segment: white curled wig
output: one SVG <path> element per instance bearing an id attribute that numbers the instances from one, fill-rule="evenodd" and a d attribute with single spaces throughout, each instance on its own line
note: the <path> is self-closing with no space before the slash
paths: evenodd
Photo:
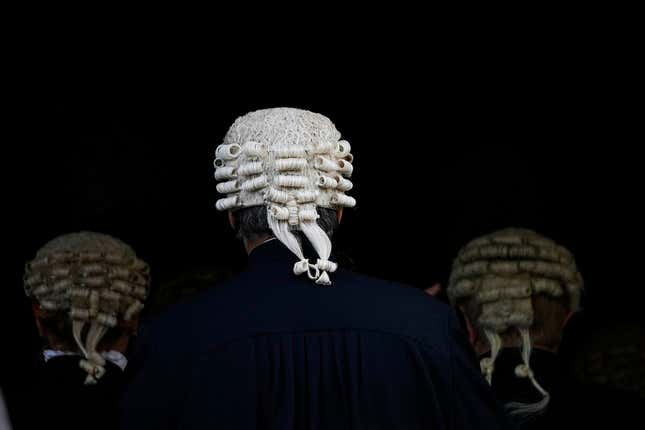
<path id="1" fill-rule="evenodd" d="M 543 412 L 549 403 L 549 394 L 538 382 L 530 366 L 530 358 L 533 347 L 530 332 L 535 319 L 531 297 L 539 294 L 561 298 L 567 302 L 570 311 L 576 311 L 579 305 L 583 282 L 571 253 L 551 240 L 525 229 L 506 229 L 474 240 L 461 249 L 454 262 L 447 291 L 453 305 L 463 299 L 474 300 L 482 312 L 474 323 L 484 334 L 491 349 L 491 356 L 481 359 L 481 369 L 488 383 L 492 383 L 496 360 L 503 346 L 501 335 L 511 329 L 516 330 L 521 340 L 522 363 L 515 368 L 515 375 L 520 378 L 527 378 L 543 398 L 535 403 L 523 403 L 513 402 L 506 405 L 512 415 L 525 420 Z"/>
<path id="2" fill-rule="evenodd" d="M 91 232 L 80 232 L 60 236 L 49 242 L 38 251 L 35 259 L 26 265 L 24 283 L 26 295 L 34 300 L 46 311 L 67 313 L 72 322 L 72 335 L 83 357 L 79 364 L 87 374 L 85 385 L 95 385 L 105 372 L 105 360 L 97 349 L 100 341 L 110 328 L 117 326 L 119 321 L 131 319 L 142 310 L 144 302 L 148 294 L 150 282 L 148 265 L 137 258 L 131 247 L 119 240 L 107 235 Z"/>
<path id="3" fill-rule="evenodd" d="M 225 196 L 216 202 L 216 208 L 221 211 L 234 210 L 256 206 L 266 206 L 269 227 L 277 238 L 298 258 L 292 269 L 296 275 L 305 274 L 319 285 L 331 285 L 330 274 L 337 269 L 336 263 L 329 261 L 332 248 L 331 240 L 317 223 L 319 207 L 334 209 L 355 206 L 356 201 L 345 193 L 354 187 L 349 178 L 353 173 L 351 146 L 341 136 L 331 121 L 323 115 L 303 110 L 290 108 L 275 108 L 250 112 L 236 120 L 215 152 L 215 179 L 219 182 L 216 189 Z M 298 238 L 293 234 L 294 230 L 301 231 L 311 244 L 318 255 L 317 262 L 311 263 L 305 258 Z"/>

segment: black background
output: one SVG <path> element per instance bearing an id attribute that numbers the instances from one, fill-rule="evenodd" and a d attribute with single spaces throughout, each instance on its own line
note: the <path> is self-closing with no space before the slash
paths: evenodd
<path id="1" fill-rule="evenodd" d="M 255 109 L 284 106 L 313 110 L 329 117 L 353 147 L 356 209 L 347 210 L 334 248 L 363 272 L 423 287 L 446 282 L 452 260 L 459 248 L 472 238 L 508 226 L 530 227 L 571 249 L 586 282 L 585 317 L 590 324 L 601 325 L 621 319 L 639 319 L 643 290 L 640 273 L 642 233 L 640 133 L 635 133 L 641 120 L 634 105 L 638 100 L 633 59 L 610 46 L 569 44 L 558 50 L 520 43 L 506 49 L 483 45 L 469 51 L 428 46 L 350 46 L 342 57 L 320 45 L 303 59 L 287 54 L 257 56 L 262 44 L 240 46 L 241 60 L 231 58 L 228 52 L 188 45 L 156 46 L 153 60 L 147 43 L 140 42 L 126 51 L 97 52 L 91 45 L 69 57 L 58 54 L 55 44 L 35 54 L 13 85 L 7 121 L 11 132 L 3 146 L 6 173 L 5 250 L 9 255 L 3 265 L 3 347 L 12 350 L 1 382 L 9 394 L 29 367 L 38 343 L 21 284 L 23 266 L 48 239 L 82 229 L 112 234 L 129 243 L 152 266 L 153 286 L 192 267 L 223 265 L 240 268 L 245 256 L 224 215 L 215 211 L 214 150 L 236 117 Z"/>

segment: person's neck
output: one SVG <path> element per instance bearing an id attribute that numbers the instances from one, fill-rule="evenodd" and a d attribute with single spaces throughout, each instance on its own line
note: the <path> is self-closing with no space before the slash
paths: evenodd
<path id="1" fill-rule="evenodd" d="M 247 239 L 243 239 L 243 243 L 247 254 L 248 255 L 255 249 L 263 244 L 267 242 L 275 239 L 275 237 L 269 235 L 265 235 L 260 237 L 249 240 Z"/>

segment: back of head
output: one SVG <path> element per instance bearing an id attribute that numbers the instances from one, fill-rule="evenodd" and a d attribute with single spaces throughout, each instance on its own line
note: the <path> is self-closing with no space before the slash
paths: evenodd
<path id="1" fill-rule="evenodd" d="M 330 210 L 355 206 L 355 200 L 344 193 L 354 186 L 348 179 L 353 172 L 351 148 L 348 142 L 340 139 L 340 134 L 329 119 L 317 113 L 291 108 L 275 108 L 251 112 L 237 119 L 229 130 L 223 142 L 216 150 L 215 177 L 219 182 L 217 191 L 228 196 L 217 201 L 217 210 L 239 212 L 240 234 L 248 236 L 269 231 L 300 259 L 293 266 L 294 273 L 307 275 L 318 284 L 331 285 L 329 273 L 334 272 L 338 266 L 329 260 L 332 245 L 329 237 L 335 226 Z M 293 233 L 300 232 L 312 245 L 319 257 L 316 263 L 312 264 L 304 257 L 299 235 Z"/>
<path id="2" fill-rule="evenodd" d="M 481 360 L 482 370 L 490 384 L 492 380 L 496 357 L 504 346 L 520 346 L 523 363 L 515 368 L 516 376 L 529 379 L 535 387 L 543 396 L 543 400 L 535 404 L 509 404 L 513 414 L 526 415 L 537 413 L 545 408 L 549 400 L 549 395 L 538 383 L 530 367 L 530 356 L 535 341 L 550 349 L 556 349 L 560 342 L 563 326 L 568 314 L 578 309 L 582 287 L 582 279 L 571 253 L 551 240 L 525 229 L 506 229 L 474 240 L 461 249 L 454 262 L 448 289 L 449 300 L 461 307 L 477 333 L 486 338 L 491 350 L 491 356 Z"/>
<path id="3" fill-rule="evenodd" d="M 45 244 L 37 253 L 35 258 L 26 265 L 24 284 L 26 294 L 36 302 L 41 309 L 55 317 L 61 317 L 71 323 L 71 335 L 83 356 L 80 365 L 88 374 L 85 384 L 94 384 L 104 375 L 105 360 L 97 350 L 99 343 L 110 329 L 116 329 L 123 321 L 127 322 L 140 312 L 149 289 L 149 270 L 147 264 L 137 258 L 131 247 L 119 240 L 107 235 L 90 232 L 80 232 L 60 236 Z"/>

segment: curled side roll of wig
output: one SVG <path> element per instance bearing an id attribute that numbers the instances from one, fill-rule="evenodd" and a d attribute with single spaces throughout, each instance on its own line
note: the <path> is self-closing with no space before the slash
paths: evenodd
<path id="1" fill-rule="evenodd" d="M 282 159 L 277 159 L 275 162 L 275 166 L 276 170 L 281 172 L 284 171 L 295 171 L 304 170 L 307 166 L 307 160 L 302 158 L 286 158 Z"/>
<path id="2" fill-rule="evenodd" d="M 279 206 L 275 205 L 272 205 L 269 210 L 270 211 L 270 215 L 274 218 L 281 221 L 285 221 L 289 220 L 290 214 L 289 209 L 286 207 Z"/>
<path id="3" fill-rule="evenodd" d="M 332 196 L 330 203 L 334 206 L 341 207 L 346 207 L 351 208 L 355 206 L 356 204 L 356 200 L 352 197 L 342 194 L 337 193 Z"/>
<path id="4" fill-rule="evenodd" d="M 337 158 L 343 158 L 347 156 L 351 151 L 351 145 L 345 140 L 341 140 L 337 142 L 336 150 L 335 154 Z"/>
<path id="5" fill-rule="evenodd" d="M 309 184 L 309 180 L 306 176 L 288 175 L 278 175 L 274 180 L 274 184 L 281 187 L 290 188 L 305 188 Z"/>
<path id="6" fill-rule="evenodd" d="M 268 188 L 264 194 L 264 199 L 269 202 L 286 204 L 290 200 L 291 196 L 287 192 L 275 189 L 276 188 Z"/>
<path id="7" fill-rule="evenodd" d="M 217 147 L 216 152 L 216 158 L 221 159 L 226 161 L 236 159 L 240 155 L 241 149 L 240 145 L 236 144 L 231 144 L 227 145 L 221 145 Z"/>
<path id="8" fill-rule="evenodd" d="M 266 144 L 261 143 L 252 141 L 247 141 L 242 147 L 243 152 L 247 157 L 252 158 L 265 158 L 267 155 L 267 148 Z"/>
<path id="9" fill-rule="evenodd" d="M 350 190 L 353 188 L 353 184 L 350 180 L 343 178 L 340 174 L 336 174 L 333 178 L 337 183 L 336 189 L 340 191 L 345 192 Z"/>
<path id="10" fill-rule="evenodd" d="M 321 142 L 316 145 L 314 145 L 311 152 L 314 154 L 330 154 L 337 148 L 336 144 L 329 142 Z"/>
<path id="11" fill-rule="evenodd" d="M 353 171 L 353 167 L 351 163 L 345 160 L 341 159 L 342 160 L 338 160 L 338 168 L 337 170 L 342 174 L 347 177 L 351 176 Z"/>
<path id="12" fill-rule="evenodd" d="M 333 178 L 329 176 L 324 175 L 320 175 L 318 179 L 318 183 L 317 185 L 321 188 L 335 189 L 338 185 L 337 181 Z"/>
<path id="13" fill-rule="evenodd" d="M 314 221 L 316 220 L 320 217 L 314 208 L 309 208 L 311 209 L 303 209 L 299 210 L 298 215 L 300 221 Z"/>
<path id="14" fill-rule="evenodd" d="M 257 175 L 263 173 L 264 169 L 264 165 L 262 161 L 256 161 L 252 162 L 248 162 L 240 166 L 237 170 L 238 175 L 243 176 L 248 176 Z"/>
<path id="15" fill-rule="evenodd" d="M 263 175 L 250 179 L 249 179 L 242 183 L 241 188 L 244 191 L 257 191 L 262 189 L 268 186 L 267 178 Z"/>
<path id="16" fill-rule="evenodd" d="M 238 195 L 234 195 L 223 199 L 219 199 L 216 203 L 216 208 L 221 211 L 233 209 L 238 207 Z"/>
<path id="17" fill-rule="evenodd" d="M 230 180 L 232 181 L 222 182 L 218 184 L 217 184 L 216 188 L 219 193 L 224 194 L 228 194 L 233 193 L 239 191 L 238 181 L 236 180 Z"/>
<path id="18" fill-rule="evenodd" d="M 329 159 L 322 156 L 317 156 L 314 160 L 314 167 L 319 170 L 325 172 L 334 172 L 339 170 L 339 166 L 338 162 L 335 162 Z"/>
<path id="19" fill-rule="evenodd" d="M 271 151 L 276 158 L 299 158 L 306 157 L 307 153 L 304 147 L 300 145 L 286 145 L 282 146 L 271 147 Z"/>
<path id="20" fill-rule="evenodd" d="M 237 178 L 237 175 L 236 168 L 232 166 L 227 166 L 225 167 L 221 167 L 216 169 L 214 176 L 215 179 L 219 181 L 224 180 Z"/>
<path id="21" fill-rule="evenodd" d="M 302 191 L 298 191 L 295 195 L 297 203 L 303 204 L 316 202 L 316 198 L 317 199 L 319 194 L 317 191 L 309 190 L 303 190 Z"/>

